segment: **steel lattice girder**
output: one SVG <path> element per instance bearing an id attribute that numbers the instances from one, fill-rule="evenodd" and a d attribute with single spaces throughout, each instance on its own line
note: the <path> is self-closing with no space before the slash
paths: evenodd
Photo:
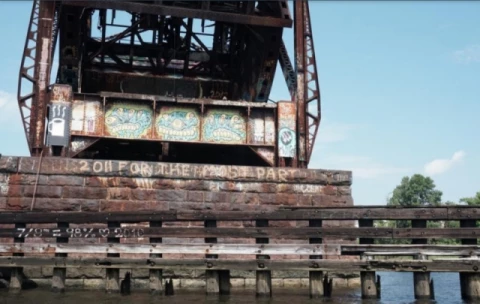
<path id="1" fill-rule="evenodd" d="M 101 0 L 103 1 L 68 1 L 63 3 L 73 6 L 79 6 L 100 9 L 115 9 L 144 14 L 163 15 L 186 18 L 194 18 L 203 19 L 221 22 L 244 24 L 257 26 L 278 27 L 292 27 L 292 20 L 289 18 L 279 18 L 263 16 L 258 16 L 234 13 L 221 12 L 209 10 L 195 9 L 162 5 L 154 4 L 149 4 L 125 1 Z"/>

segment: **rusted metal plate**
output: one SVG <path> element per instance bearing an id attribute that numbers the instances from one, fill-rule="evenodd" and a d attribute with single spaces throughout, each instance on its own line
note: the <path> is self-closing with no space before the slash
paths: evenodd
<path id="1" fill-rule="evenodd" d="M 70 157 L 72 157 L 77 154 L 84 150 L 99 140 L 98 138 L 84 137 L 80 137 L 74 136 L 76 137 L 72 137 L 70 144 Z"/>
<path id="2" fill-rule="evenodd" d="M 256 110 L 252 110 L 252 111 L 249 117 L 248 124 L 248 129 L 249 133 L 248 135 L 249 143 L 254 144 L 264 144 L 265 142 L 265 124 L 264 115 L 263 111 Z"/>
<path id="3" fill-rule="evenodd" d="M 236 109 L 208 109 L 205 114 L 202 129 L 202 141 L 214 143 L 242 144 L 246 143 L 246 120 L 243 111 Z"/>
<path id="4" fill-rule="evenodd" d="M 295 103 L 291 102 L 278 102 L 278 153 L 280 157 L 294 158 L 296 154 L 296 107 Z"/>
<path id="5" fill-rule="evenodd" d="M 201 118 L 199 109 L 194 107 L 164 106 L 160 108 L 159 113 L 155 121 L 155 127 L 157 139 L 169 141 L 200 141 L 200 126 Z"/>
<path id="6" fill-rule="evenodd" d="M 73 94 L 71 85 L 53 84 L 50 99 L 52 103 L 59 102 L 71 102 L 73 98 Z"/>
<path id="7" fill-rule="evenodd" d="M 275 122 L 274 113 L 266 110 L 265 115 L 265 144 L 272 145 L 276 144 L 275 143 L 275 134 L 276 136 Z"/>
<path id="8" fill-rule="evenodd" d="M 274 153 L 274 149 L 269 147 L 250 147 L 259 155 L 272 166 L 275 164 Z"/>
<path id="9" fill-rule="evenodd" d="M 136 139 L 146 139 L 151 138 L 153 122 L 153 107 L 151 103 L 128 102 L 120 101 L 116 101 L 107 103 L 105 114 L 105 133 L 107 136 L 111 136 L 119 138 Z"/>
<path id="10" fill-rule="evenodd" d="M 103 125 L 104 117 L 103 108 L 100 100 L 98 97 L 88 96 L 90 97 L 76 98 L 74 99 L 72 107 L 72 118 L 71 125 L 72 135 L 101 135 L 103 129 Z"/>

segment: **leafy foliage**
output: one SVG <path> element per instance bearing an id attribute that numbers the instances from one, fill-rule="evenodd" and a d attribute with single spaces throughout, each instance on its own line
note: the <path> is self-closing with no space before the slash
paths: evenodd
<path id="1" fill-rule="evenodd" d="M 412 207 L 417 206 L 431 206 L 452 205 L 456 205 L 455 203 L 451 202 L 442 203 L 442 191 L 436 189 L 436 186 L 434 182 L 430 177 L 426 177 L 420 174 L 416 174 L 410 177 L 406 177 L 402 178 L 401 182 L 394 190 L 391 197 L 388 200 L 387 205 L 392 206 Z M 388 221 L 377 221 L 375 227 L 396 228 L 411 228 L 411 221 L 401 220 L 403 221 Z M 427 221 L 427 228 L 452 228 L 459 227 L 458 221 Z M 411 243 L 411 240 L 398 239 L 394 240 L 390 239 L 380 239 L 375 242 L 381 244 L 407 244 Z M 429 241 L 430 243 L 439 244 L 457 244 L 458 240 L 446 239 L 434 239 Z M 479 197 L 478 203 L 480 204 L 480 193 L 478 193 Z"/>
<path id="2" fill-rule="evenodd" d="M 460 201 L 462 203 L 464 203 L 470 206 L 475 206 L 480 205 L 480 192 L 477 192 L 475 196 L 473 197 L 461 198 Z"/>
<path id="3" fill-rule="evenodd" d="M 411 177 L 404 177 L 401 182 L 394 190 L 388 202 L 388 205 L 409 207 L 412 206 L 437 206 L 441 204 L 442 192 L 439 190 L 435 189 L 435 183 L 430 177 L 426 177 L 420 174 L 416 174 Z"/>

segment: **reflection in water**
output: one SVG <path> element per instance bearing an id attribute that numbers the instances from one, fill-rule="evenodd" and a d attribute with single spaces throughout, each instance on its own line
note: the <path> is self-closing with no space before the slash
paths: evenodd
<path id="1" fill-rule="evenodd" d="M 167 297 L 150 296 L 147 292 L 133 291 L 131 295 L 126 296 L 107 294 L 101 291 L 68 291 L 64 294 L 54 294 L 47 290 L 40 289 L 24 291 L 18 294 L 11 294 L 4 290 L 0 296 L 0 304 L 80 304 L 88 303 L 111 304 L 156 304 L 161 302 L 170 304 L 193 303 L 217 304 L 221 303 L 236 304 L 287 304 L 320 303 L 338 303 L 385 304 L 410 303 L 421 304 L 425 303 L 432 304 L 463 304 L 460 298 L 460 292 L 459 277 L 457 273 L 433 273 L 432 277 L 435 285 L 436 301 L 414 301 L 413 296 L 413 273 L 377 273 L 381 276 L 382 290 L 382 300 L 376 300 L 362 301 L 359 288 L 351 289 L 334 288 L 332 299 L 308 299 L 308 288 L 290 290 L 284 289 L 274 289 L 272 299 L 256 298 L 254 290 L 248 289 L 233 289 L 231 296 L 205 296 L 203 290 L 191 291 L 177 290 L 175 296 Z"/>

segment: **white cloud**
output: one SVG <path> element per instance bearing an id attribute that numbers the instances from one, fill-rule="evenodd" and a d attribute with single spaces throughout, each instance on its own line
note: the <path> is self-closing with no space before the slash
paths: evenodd
<path id="1" fill-rule="evenodd" d="M 426 164 L 425 163 L 424 170 L 426 174 L 431 176 L 441 174 L 446 172 L 451 169 L 454 165 L 462 161 L 464 158 L 466 154 L 465 152 L 461 150 L 454 153 L 450 159 L 436 159 Z"/>
<path id="2" fill-rule="evenodd" d="M 404 174 L 410 172 L 412 168 L 406 168 L 393 166 L 377 162 L 370 157 L 353 155 L 332 155 L 318 161 L 312 159 L 312 164 L 308 167 L 313 168 L 325 168 L 352 171 L 353 177 L 363 179 L 373 179 L 385 176 L 399 174 Z"/>
<path id="3" fill-rule="evenodd" d="M 16 122 L 21 123 L 20 118 L 19 112 L 18 105 L 15 95 L 9 93 L 4 91 L 0 90 L 0 123 L 11 122 Z"/>
<path id="4" fill-rule="evenodd" d="M 474 44 L 476 45 L 471 45 L 466 47 L 463 49 L 455 51 L 453 54 L 455 60 L 460 63 L 469 63 L 480 62 L 480 44 Z"/>
<path id="5" fill-rule="evenodd" d="M 320 126 L 318 134 L 318 142 L 323 143 L 330 143 L 343 141 L 348 139 L 353 130 L 356 130 L 360 126 L 352 124 L 334 123 L 330 123 L 323 124 L 323 122 Z"/>

